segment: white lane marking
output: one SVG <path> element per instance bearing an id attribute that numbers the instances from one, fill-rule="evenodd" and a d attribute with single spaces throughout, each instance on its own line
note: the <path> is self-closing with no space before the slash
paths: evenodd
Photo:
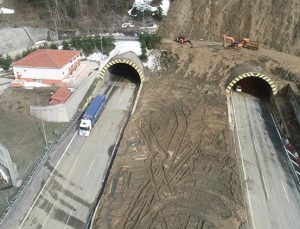
<path id="1" fill-rule="evenodd" d="M 269 148 L 271 148 L 271 146 L 269 138 L 267 136 L 267 140 L 266 138 Z"/>
<path id="2" fill-rule="evenodd" d="M 273 150 L 271 146 L 271 144 L 268 136 L 267 139 L 266 137 L 267 142 L 270 152 L 271 155 L 275 155 L 273 152 Z"/>
<path id="3" fill-rule="evenodd" d="M 281 183 L 283 188 L 288 201 L 289 203 L 289 198 L 287 192 L 283 183 L 283 182 L 281 178 Z"/>
<path id="4" fill-rule="evenodd" d="M 252 205 L 250 197 L 250 193 L 249 190 L 246 176 L 246 172 L 244 163 L 243 158 L 243 153 L 242 153 L 240 140 L 238 132 L 238 127 L 237 125 L 235 109 L 233 103 L 235 102 L 232 102 L 232 106 L 233 110 L 234 118 L 236 126 L 236 132 L 239 148 L 239 149 L 241 156 L 242 165 L 246 187 L 247 194 L 249 205 L 250 211 L 253 227 L 254 229 L 256 228 L 255 224 L 253 211 L 252 209 Z"/>
<path id="5" fill-rule="evenodd" d="M 252 219 L 253 229 L 256 229 L 254 218 L 252 207 L 252 204 L 250 198 L 250 194 L 247 181 L 246 182 L 246 186 L 247 194 L 249 202 L 249 206 L 251 214 L 252 218 L 251 216 Z"/>
<path id="6" fill-rule="evenodd" d="M 52 205 L 50 210 L 41 228 L 43 228 L 45 225 L 47 221 L 49 216 L 51 213 L 54 206 L 55 205 Z"/>
<path id="7" fill-rule="evenodd" d="M 51 173 L 49 177 L 44 185 L 42 189 L 39 193 L 35 200 L 31 206 L 25 217 L 18 228 L 21 228 L 28 217 L 33 208 L 43 191 L 53 175 L 55 170 L 56 170 L 57 167 L 60 163 L 62 159 L 72 143 L 75 138 L 77 134 L 77 130 L 74 135 L 66 148 L 58 162 Z"/>
<path id="8" fill-rule="evenodd" d="M 94 158 L 89 168 L 87 175 L 88 176 L 90 172 L 92 167 L 95 160 L 95 158 Z"/>
<path id="9" fill-rule="evenodd" d="M 118 103 L 118 107 L 120 105 L 123 99 L 123 98 L 122 96 Z"/>
<path id="10" fill-rule="evenodd" d="M 64 229 L 65 229 L 65 228 L 68 224 L 68 222 L 73 212 L 73 209 L 71 209 L 71 210 L 68 217 L 66 222 L 63 228 Z"/>
<path id="11" fill-rule="evenodd" d="M 78 159 L 79 161 L 80 155 L 79 153 L 78 156 L 77 155 L 76 159 L 68 173 L 69 174 L 71 174 L 74 168 L 77 163 Z"/>
<path id="12" fill-rule="evenodd" d="M 110 122 L 105 132 L 105 135 L 103 136 L 106 136 L 111 124 Z"/>
<path id="13" fill-rule="evenodd" d="M 260 113 L 258 112 L 259 117 L 262 124 L 262 119 Z"/>
<path id="14" fill-rule="evenodd" d="M 264 186 L 266 191 L 267 199 L 269 199 L 269 194 L 267 186 L 263 175 L 262 173 L 262 178 Z"/>

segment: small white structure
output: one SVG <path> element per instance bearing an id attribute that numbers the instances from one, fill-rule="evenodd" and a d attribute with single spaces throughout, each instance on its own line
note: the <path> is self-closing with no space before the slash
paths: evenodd
<path id="1" fill-rule="evenodd" d="M 11 86 L 14 87 L 23 86 L 23 82 L 36 82 L 49 85 L 56 85 L 60 87 L 67 86 L 72 76 L 72 74 L 77 68 L 80 64 L 80 52 L 71 50 L 62 50 L 42 49 L 38 49 L 25 57 L 14 63 L 13 64 L 13 70 L 16 80 L 12 82 Z"/>

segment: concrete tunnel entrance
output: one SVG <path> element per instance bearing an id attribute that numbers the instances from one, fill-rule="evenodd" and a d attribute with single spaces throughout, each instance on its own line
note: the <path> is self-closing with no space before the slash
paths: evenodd
<path id="1" fill-rule="evenodd" d="M 252 95 L 258 98 L 270 100 L 270 99 L 272 96 L 272 89 L 270 85 L 264 80 L 260 78 L 256 77 L 249 77 L 242 79 L 234 84 L 233 88 L 236 92 L 236 87 L 239 85 L 241 88 L 243 93 L 251 94 Z"/>
<path id="2" fill-rule="evenodd" d="M 113 80 L 113 81 L 121 77 L 130 81 L 131 82 L 136 84 L 141 87 L 143 83 L 144 79 L 143 64 L 139 58 L 135 53 L 131 52 L 128 52 L 121 54 L 111 59 L 102 69 L 100 73 L 100 77 L 106 82 Z"/>
<path id="3" fill-rule="evenodd" d="M 259 98 L 264 99 L 270 100 L 272 96 L 277 94 L 277 90 L 274 82 L 268 77 L 258 72 L 249 72 L 237 76 L 232 80 L 229 83 L 226 89 L 226 92 L 229 93 L 232 89 L 236 91 L 237 87 L 240 87 L 243 93 L 251 94 L 252 95 Z"/>
<path id="4" fill-rule="evenodd" d="M 141 79 L 136 69 L 129 65 L 124 63 L 119 63 L 112 65 L 108 70 L 108 71 L 110 74 L 110 81 L 116 81 L 121 79 L 119 78 L 124 78 L 135 84 L 139 85 L 141 83 Z"/>
<path id="5" fill-rule="evenodd" d="M 128 80 L 131 84 L 132 83 L 136 85 L 136 94 L 134 104 L 131 113 L 134 113 L 143 85 L 144 77 L 144 73 L 143 64 L 137 55 L 133 52 L 129 51 L 116 56 L 109 61 L 102 69 L 100 72 L 100 77 L 105 84 L 111 81 L 124 81 Z"/>

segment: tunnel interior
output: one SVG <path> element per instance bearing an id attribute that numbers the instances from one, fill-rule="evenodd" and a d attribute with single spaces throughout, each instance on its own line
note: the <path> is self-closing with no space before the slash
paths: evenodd
<path id="1" fill-rule="evenodd" d="M 248 77 L 240 80 L 233 86 L 233 90 L 237 91 L 236 90 L 238 86 L 240 87 L 243 93 L 246 93 L 254 96 L 258 98 L 270 100 L 270 99 L 272 95 L 272 89 L 268 82 L 258 77 Z"/>
<path id="2" fill-rule="evenodd" d="M 139 74 L 138 73 L 135 68 L 134 68 L 128 64 L 123 63 L 119 63 L 112 65 L 108 70 L 111 74 L 110 81 L 116 81 L 122 79 L 126 79 L 131 82 L 136 84 L 140 84 L 141 83 L 141 79 Z"/>

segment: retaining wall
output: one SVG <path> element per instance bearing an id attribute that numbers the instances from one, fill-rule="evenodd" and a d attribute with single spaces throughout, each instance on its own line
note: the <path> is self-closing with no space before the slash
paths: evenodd
<path id="1" fill-rule="evenodd" d="M 42 106 L 31 106 L 30 108 L 30 114 L 40 119 L 51 122 L 69 122 L 73 117 L 77 110 L 79 105 L 93 82 L 95 78 L 96 74 L 91 74 L 80 86 L 76 91 L 72 93 L 72 94 L 64 104 L 59 104 L 46 106 L 40 107 Z"/>

